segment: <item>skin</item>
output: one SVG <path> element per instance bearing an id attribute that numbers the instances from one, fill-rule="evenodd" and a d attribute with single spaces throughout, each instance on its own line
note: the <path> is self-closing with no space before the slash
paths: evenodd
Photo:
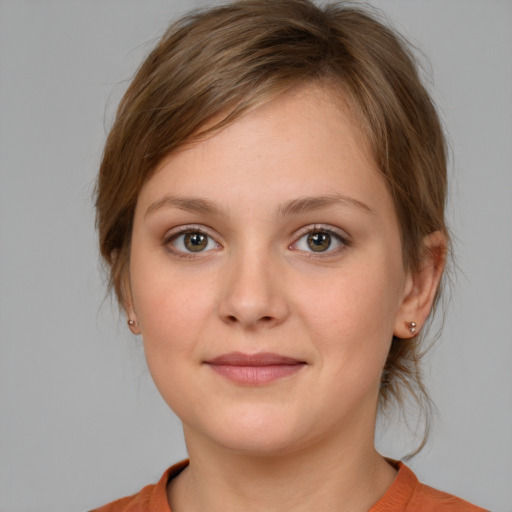
<path id="1" fill-rule="evenodd" d="M 125 306 L 129 318 L 138 322 L 134 332 L 142 332 L 149 370 L 163 398 L 182 420 L 191 465 L 168 485 L 168 496 L 173 512 L 208 510 L 366 511 L 386 492 L 397 473 L 374 449 L 374 434 L 380 378 L 393 334 L 406 338 L 410 335 L 405 322 L 414 320 L 420 330 L 429 312 L 442 269 L 441 263 L 427 258 L 420 272 L 412 273 L 403 267 L 399 226 L 393 202 L 358 126 L 341 98 L 328 89 L 311 83 L 255 109 L 214 136 L 165 158 L 140 192 L 134 218 L 129 281 L 131 295 Z M 214 358 L 233 351 L 249 354 L 272 352 L 304 362 L 299 371 L 268 383 L 249 385 L 237 383 L 216 372 L 208 362 Z M 205 250 L 190 252 L 183 231 L 207 235 Z M 315 253 L 308 244 L 308 234 L 327 235 L 332 240 L 329 248 Z M 443 238 L 434 233 L 425 244 L 441 248 Z"/>

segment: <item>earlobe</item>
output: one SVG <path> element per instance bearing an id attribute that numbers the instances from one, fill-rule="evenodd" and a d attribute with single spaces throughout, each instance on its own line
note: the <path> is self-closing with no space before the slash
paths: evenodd
<path id="1" fill-rule="evenodd" d="M 130 330 L 133 334 L 137 335 L 141 334 L 140 326 L 139 325 L 136 314 L 133 307 L 131 298 L 131 294 L 128 295 L 130 301 L 123 300 L 123 308 L 127 316 L 127 324 Z M 127 297 L 125 291 L 123 291 L 123 297 Z"/>
<path id="2" fill-rule="evenodd" d="M 120 300 L 122 308 L 126 314 L 127 318 L 127 324 L 130 330 L 133 334 L 137 335 L 141 334 L 141 331 L 134 308 L 133 304 L 133 300 L 130 281 L 128 273 L 124 273 L 126 274 L 121 278 L 120 291 Z"/>
<path id="3" fill-rule="evenodd" d="M 447 246 L 447 236 L 439 230 L 424 237 L 423 242 L 423 256 L 419 268 L 411 271 L 407 278 L 407 283 L 403 300 L 396 318 L 395 324 L 394 335 L 399 338 L 411 338 L 419 334 L 427 319 L 432 308 L 445 266 Z"/>
<path id="4" fill-rule="evenodd" d="M 137 335 L 141 334 L 140 328 L 135 311 L 133 307 L 133 302 L 131 297 L 131 293 L 123 289 L 123 308 L 126 314 L 127 318 L 127 324 L 130 330 L 133 334 Z"/>
<path id="5" fill-rule="evenodd" d="M 130 318 L 127 321 L 127 323 L 131 332 L 136 335 L 140 334 L 141 332 L 137 321 Z"/>

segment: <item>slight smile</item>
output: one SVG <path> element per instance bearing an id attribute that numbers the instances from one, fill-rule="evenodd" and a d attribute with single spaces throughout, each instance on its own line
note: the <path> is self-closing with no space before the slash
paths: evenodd
<path id="1" fill-rule="evenodd" d="M 236 352 L 232 352 L 204 362 L 211 367 L 214 371 L 236 383 L 251 386 L 263 385 L 273 381 L 293 375 L 305 367 L 307 363 L 303 361 L 273 353 L 261 353 L 252 355 Z"/>

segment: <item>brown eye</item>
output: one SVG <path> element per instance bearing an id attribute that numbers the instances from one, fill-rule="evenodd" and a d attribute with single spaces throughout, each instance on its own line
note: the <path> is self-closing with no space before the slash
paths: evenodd
<path id="1" fill-rule="evenodd" d="M 209 251 L 219 247 L 215 240 L 212 237 L 201 231 L 186 231 L 173 235 L 166 241 L 166 245 L 171 246 L 174 252 L 191 254 L 192 253 L 199 253 Z"/>
<path id="2" fill-rule="evenodd" d="M 311 229 L 295 241 L 289 248 L 307 253 L 311 256 L 314 252 L 320 256 L 337 255 L 341 250 L 351 245 L 343 233 L 339 233 L 339 228 L 324 228 L 320 226 L 311 226 Z"/>
<path id="3" fill-rule="evenodd" d="M 198 252 L 202 251 L 207 247 L 208 243 L 208 238 L 205 234 L 198 232 L 193 233 L 188 233 L 184 235 L 184 239 L 183 241 L 185 246 L 188 251 L 193 252 Z"/>
<path id="4" fill-rule="evenodd" d="M 332 239 L 330 234 L 326 232 L 314 232 L 307 235 L 307 244 L 310 249 L 315 252 L 323 252 L 329 249 L 331 245 Z"/>

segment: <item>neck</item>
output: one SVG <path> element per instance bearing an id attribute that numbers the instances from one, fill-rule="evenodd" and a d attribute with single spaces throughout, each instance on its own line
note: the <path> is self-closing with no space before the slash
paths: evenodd
<path id="1" fill-rule="evenodd" d="M 259 511 L 277 512 L 293 510 L 297 512 L 342 512 L 352 512 L 367 511 L 387 490 L 396 476 L 396 471 L 375 451 L 373 443 L 362 447 L 360 443 L 354 442 L 342 446 L 323 441 L 293 452 L 269 456 L 244 454 L 227 450 L 216 446 L 205 446 L 196 440 L 189 448 L 190 464 L 168 487 L 168 497 L 173 512 L 191 511 L 232 512 L 243 510 L 248 512 Z"/>

